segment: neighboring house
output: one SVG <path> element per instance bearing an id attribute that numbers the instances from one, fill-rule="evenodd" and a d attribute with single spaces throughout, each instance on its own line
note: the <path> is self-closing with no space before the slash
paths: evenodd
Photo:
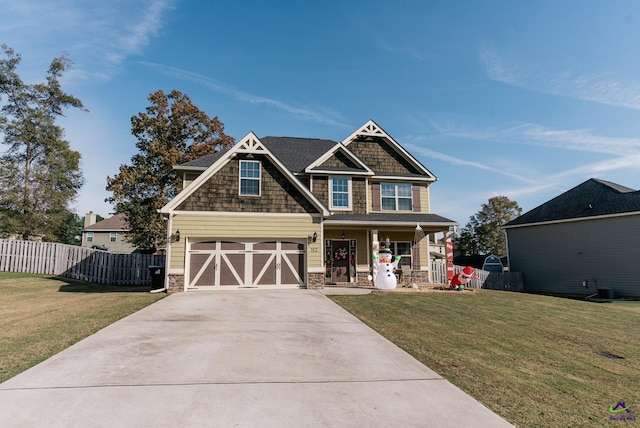
<path id="1" fill-rule="evenodd" d="M 428 236 L 430 248 L 430 256 L 431 260 L 439 262 L 446 263 L 446 240 L 443 236 L 439 238 L 436 234 L 431 234 Z"/>
<path id="2" fill-rule="evenodd" d="M 640 297 L 640 192 L 636 190 L 598 179 L 590 179 L 576 187 L 518 217 L 504 226 L 507 236 L 509 268 L 512 272 L 523 272 L 524 291 L 537 293 L 579 295 L 597 294 L 599 289 L 609 289 L 617 297 Z"/>
<path id="3" fill-rule="evenodd" d="M 420 226 L 422 235 L 445 231 L 457 223 L 430 212 L 429 187 L 437 178 L 374 122 L 370 121 L 341 142 L 318 139 L 283 137 L 258 137 L 251 132 L 229 149 L 174 167 L 183 174 L 184 189 L 160 211 L 168 217 L 168 234 L 174 242 L 167 247 L 168 267 L 167 272 L 168 288 L 173 291 L 245 288 L 313 288 L 327 284 L 371 284 L 372 254 L 378 241 L 388 242 L 394 252 L 402 257 L 401 264 L 411 266 L 415 280 L 425 282 L 429 280 L 430 251 L 428 238 L 415 241 Z"/>
<path id="4" fill-rule="evenodd" d="M 84 223 L 84 227 L 82 231 L 82 246 L 86 247 L 99 249 L 115 253 L 131 253 L 137 249 L 127 242 L 125 238 L 128 227 L 125 220 L 124 214 L 117 214 L 107 219 L 96 222 L 96 215 L 92 212 L 85 215 Z"/>

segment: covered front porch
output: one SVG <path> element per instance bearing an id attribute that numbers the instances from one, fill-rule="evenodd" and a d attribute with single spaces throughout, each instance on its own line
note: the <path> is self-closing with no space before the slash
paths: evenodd
<path id="1" fill-rule="evenodd" d="M 391 250 L 394 256 L 401 257 L 395 272 L 399 285 L 409 281 L 423 284 L 432 282 L 431 267 L 431 248 L 428 235 L 440 232 L 446 232 L 457 223 L 434 214 L 370 214 L 366 215 L 334 215 L 323 223 L 323 247 L 324 285 L 359 286 L 374 286 L 373 267 L 373 255 L 383 245 Z"/>

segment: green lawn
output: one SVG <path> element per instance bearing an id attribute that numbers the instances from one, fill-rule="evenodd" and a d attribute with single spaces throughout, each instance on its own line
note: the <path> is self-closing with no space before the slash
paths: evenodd
<path id="1" fill-rule="evenodd" d="M 627 426 L 640 425 L 640 302 L 616 303 L 598 303 L 526 294 L 483 290 L 468 293 L 455 292 L 406 294 L 396 293 L 377 293 L 361 296 L 330 296 L 333 300 L 410 354 L 518 427 L 564 427 Z M 609 406 L 623 400 L 633 413 L 610 413 Z M 634 416 L 637 420 L 623 422 L 609 417 Z M 624 358 L 618 359 L 606 358 L 597 353 L 607 353 Z"/>
<path id="2" fill-rule="evenodd" d="M 166 296 L 165 294 L 149 294 L 149 287 L 102 286 L 52 276 L 8 273 L 0 272 L 0 383 L 55 354 L 108 325 Z"/>

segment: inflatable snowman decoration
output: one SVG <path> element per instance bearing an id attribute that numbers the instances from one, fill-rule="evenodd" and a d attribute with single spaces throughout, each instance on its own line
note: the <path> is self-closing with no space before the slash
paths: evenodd
<path id="1" fill-rule="evenodd" d="M 374 270 L 376 271 L 375 280 L 375 286 L 379 289 L 395 289 L 397 285 L 397 280 L 394 271 L 398 264 L 400 258 L 398 255 L 392 263 L 392 254 L 390 249 L 386 248 L 383 248 L 378 251 L 378 256 L 374 252 L 373 256 Z"/>

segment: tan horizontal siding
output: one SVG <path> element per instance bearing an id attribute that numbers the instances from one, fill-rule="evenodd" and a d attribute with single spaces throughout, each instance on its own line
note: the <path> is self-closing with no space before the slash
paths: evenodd
<path id="1" fill-rule="evenodd" d="M 307 236 L 312 236 L 315 231 L 318 235 L 317 242 L 308 244 L 307 253 L 307 262 L 309 268 L 321 266 L 321 225 L 313 222 L 313 218 L 308 216 L 269 215 L 259 216 L 253 216 L 237 214 L 219 215 L 197 215 L 180 213 L 173 218 L 173 231 L 180 229 L 181 241 L 171 244 L 170 269 L 183 269 L 185 259 L 185 247 L 187 240 L 250 240 L 259 239 L 292 240 L 307 243 Z"/>

